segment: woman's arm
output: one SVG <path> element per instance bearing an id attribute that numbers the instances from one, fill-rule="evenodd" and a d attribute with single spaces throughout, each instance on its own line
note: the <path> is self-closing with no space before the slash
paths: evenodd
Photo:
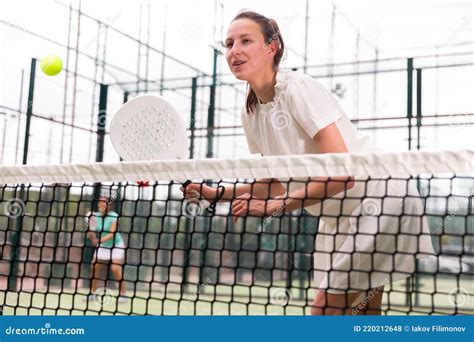
<path id="1" fill-rule="evenodd" d="M 313 178 L 306 186 L 291 193 L 285 201 L 284 206 L 285 211 L 290 211 L 313 205 L 319 203 L 325 198 L 332 197 L 346 190 L 352 189 L 355 183 L 352 177 L 319 177 Z M 332 123 L 318 132 L 312 139 L 317 145 L 320 153 L 347 153 L 348 150 L 336 124 Z"/>
<path id="2" fill-rule="evenodd" d="M 263 199 L 267 199 L 272 198 L 283 195 L 286 191 L 283 185 L 276 179 L 257 179 L 254 183 L 250 184 L 242 184 L 235 186 L 238 194 L 236 195 L 233 193 L 232 188 L 228 189 L 226 185 L 226 190 L 222 199 L 227 200 L 232 200 L 237 197 L 247 193 L 256 198 Z"/>
<path id="3" fill-rule="evenodd" d="M 116 221 L 111 225 L 109 233 L 103 237 L 104 238 L 99 239 L 99 243 L 103 243 L 113 238 L 117 229 L 117 221 Z"/>
<path id="4" fill-rule="evenodd" d="M 250 195 L 245 195 L 240 198 L 235 200 L 232 205 L 232 214 L 237 217 L 249 215 L 256 216 L 267 216 L 275 213 L 282 214 L 286 211 L 290 211 L 320 203 L 323 199 L 331 197 L 339 193 L 352 188 L 355 184 L 352 177 L 319 177 L 313 178 L 303 187 L 291 193 L 285 198 L 266 201 L 257 199 L 251 199 Z M 313 137 L 313 141 L 307 143 L 317 143 L 320 153 L 347 153 L 348 151 L 344 141 L 335 123 L 333 123 L 322 129 Z"/>
<path id="5" fill-rule="evenodd" d="M 285 188 L 278 179 L 257 179 L 254 184 L 253 191 L 251 195 L 257 198 L 263 199 L 267 199 L 272 198 L 286 194 L 286 190 Z"/>
<path id="6" fill-rule="evenodd" d="M 250 194 L 254 197 L 262 199 L 267 199 L 285 194 L 285 189 L 279 181 L 275 179 L 257 179 L 253 184 L 240 184 L 236 185 L 232 184 L 224 184 L 225 191 L 219 199 L 228 201 L 245 194 Z M 193 197 L 195 190 L 208 200 L 215 200 L 218 196 L 219 189 L 215 187 L 211 187 L 200 183 L 192 183 L 186 186 L 185 193 L 183 188 L 181 188 L 186 198 Z"/>

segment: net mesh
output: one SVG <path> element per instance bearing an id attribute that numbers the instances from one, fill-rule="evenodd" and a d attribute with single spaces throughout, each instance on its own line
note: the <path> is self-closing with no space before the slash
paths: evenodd
<path id="1" fill-rule="evenodd" d="M 462 152 L 393 154 L 304 156 L 230 160 L 135 162 L 100 165 L 1 167 L 0 184 L 0 304 L 3 314 L 68 315 L 72 314 L 241 315 L 279 314 L 296 315 L 315 313 L 366 314 L 378 297 L 382 295 L 381 313 L 388 314 L 474 314 L 473 286 L 474 264 L 473 151 Z M 183 179 L 193 179 L 193 187 L 226 189 L 216 197 L 184 198 L 181 190 Z M 250 209 L 235 220 L 238 208 Z M 240 196 L 243 189 L 253 194 Z M 386 168 L 397 171 L 388 174 Z"/>

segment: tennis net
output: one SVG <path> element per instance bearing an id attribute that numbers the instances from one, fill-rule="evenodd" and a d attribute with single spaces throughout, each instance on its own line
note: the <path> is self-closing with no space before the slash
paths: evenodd
<path id="1" fill-rule="evenodd" d="M 315 287 L 335 296 L 359 292 L 354 302 L 345 297 L 341 313 L 359 313 L 375 296 L 383 294 L 381 311 L 385 314 L 473 314 L 474 238 L 474 151 L 455 151 L 281 156 L 239 159 L 190 160 L 0 167 L 0 306 L 4 315 L 69 315 L 100 314 L 213 315 L 310 314 L 314 308 Z M 194 198 L 184 198 L 181 188 L 188 178 L 199 189 Z M 216 188 L 215 196 L 206 195 L 204 189 Z M 241 187 L 254 195 L 240 197 Z M 231 211 L 240 215 L 237 222 Z"/>

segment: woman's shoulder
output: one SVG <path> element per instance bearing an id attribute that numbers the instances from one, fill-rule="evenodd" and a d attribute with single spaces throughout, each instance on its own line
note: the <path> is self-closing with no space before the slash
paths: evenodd
<path id="1" fill-rule="evenodd" d="M 286 80 L 289 83 L 301 81 L 305 81 L 309 79 L 312 79 L 312 77 L 302 72 L 294 70 L 284 70 L 286 71 L 281 71 L 279 72 L 282 78 Z"/>
<path id="2" fill-rule="evenodd" d="M 287 88 L 294 87 L 323 87 L 323 85 L 316 79 L 302 72 L 298 71 L 283 71 L 279 73 L 280 75 L 280 82 L 284 86 L 289 87 Z"/>
<path id="3" fill-rule="evenodd" d="M 114 211 L 109 211 L 107 215 L 107 216 L 115 218 L 119 216 L 118 213 L 117 213 Z"/>
<path id="4" fill-rule="evenodd" d="M 296 96 L 299 97 L 308 97 L 314 99 L 324 99 L 331 95 L 331 94 L 327 87 L 320 82 L 319 80 L 301 72 L 295 71 L 289 71 L 282 73 L 281 77 L 283 80 L 281 83 L 279 91 L 280 93 L 288 95 L 290 97 Z"/>

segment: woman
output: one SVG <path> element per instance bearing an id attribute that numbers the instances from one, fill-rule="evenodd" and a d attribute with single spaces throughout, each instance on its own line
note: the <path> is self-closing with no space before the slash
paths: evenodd
<path id="1" fill-rule="evenodd" d="M 93 261 L 93 276 L 91 288 L 92 293 L 88 298 L 92 300 L 96 300 L 97 296 L 96 292 L 98 288 L 99 275 L 104 272 L 108 275 L 108 267 L 110 264 L 110 269 L 116 279 L 119 283 L 120 293 L 118 300 L 119 304 L 127 302 L 125 282 L 123 278 L 122 269 L 125 259 L 125 245 L 122 237 L 118 230 L 118 214 L 112 210 L 112 202 L 105 197 L 100 197 L 98 201 L 98 211 L 90 214 L 89 223 L 89 229 L 88 236 L 92 243 L 96 248 Z"/>
<path id="2" fill-rule="evenodd" d="M 182 188 L 186 197 L 192 197 L 195 190 L 208 199 L 223 199 L 232 200 L 232 215 L 236 218 L 244 216 L 269 216 L 305 207 L 311 212 L 319 216 L 321 221 L 316 241 L 314 260 L 316 292 L 310 311 L 313 315 L 334 314 L 380 314 L 384 284 L 409 277 L 414 271 L 415 255 L 419 250 L 419 246 L 426 246 L 424 253 L 433 252 L 425 220 L 415 216 L 422 213 L 421 202 L 414 196 L 410 202 L 402 200 L 407 185 L 379 181 L 363 182 L 347 177 L 333 177 L 329 179 L 313 178 L 314 182 L 293 186 L 288 189 L 276 180 L 259 180 L 255 183 L 226 188 L 222 193 L 213 188 L 194 183 Z M 284 44 L 277 22 L 251 11 L 238 13 L 230 25 L 225 42 L 227 63 L 235 77 L 248 83 L 249 88 L 245 106 L 242 112 L 242 122 L 250 152 L 265 155 L 282 155 L 320 153 L 366 152 L 377 150 L 366 137 L 359 134 L 333 96 L 317 81 L 301 73 L 279 71 L 279 65 L 284 53 Z M 373 195 L 372 206 L 377 206 L 393 216 L 379 217 L 375 215 L 364 215 L 364 203 L 366 195 Z M 361 199 L 344 203 L 344 215 L 341 216 L 340 202 L 345 195 Z M 376 194 L 392 195 L 383 202 Z M 407 187 L 412 194 L 416 194 L 416 188 L 411 184 Z M 401 219 L 401 211 L 413 215 Z M 393 251 L 394 244 L 398 250 Z"/>

